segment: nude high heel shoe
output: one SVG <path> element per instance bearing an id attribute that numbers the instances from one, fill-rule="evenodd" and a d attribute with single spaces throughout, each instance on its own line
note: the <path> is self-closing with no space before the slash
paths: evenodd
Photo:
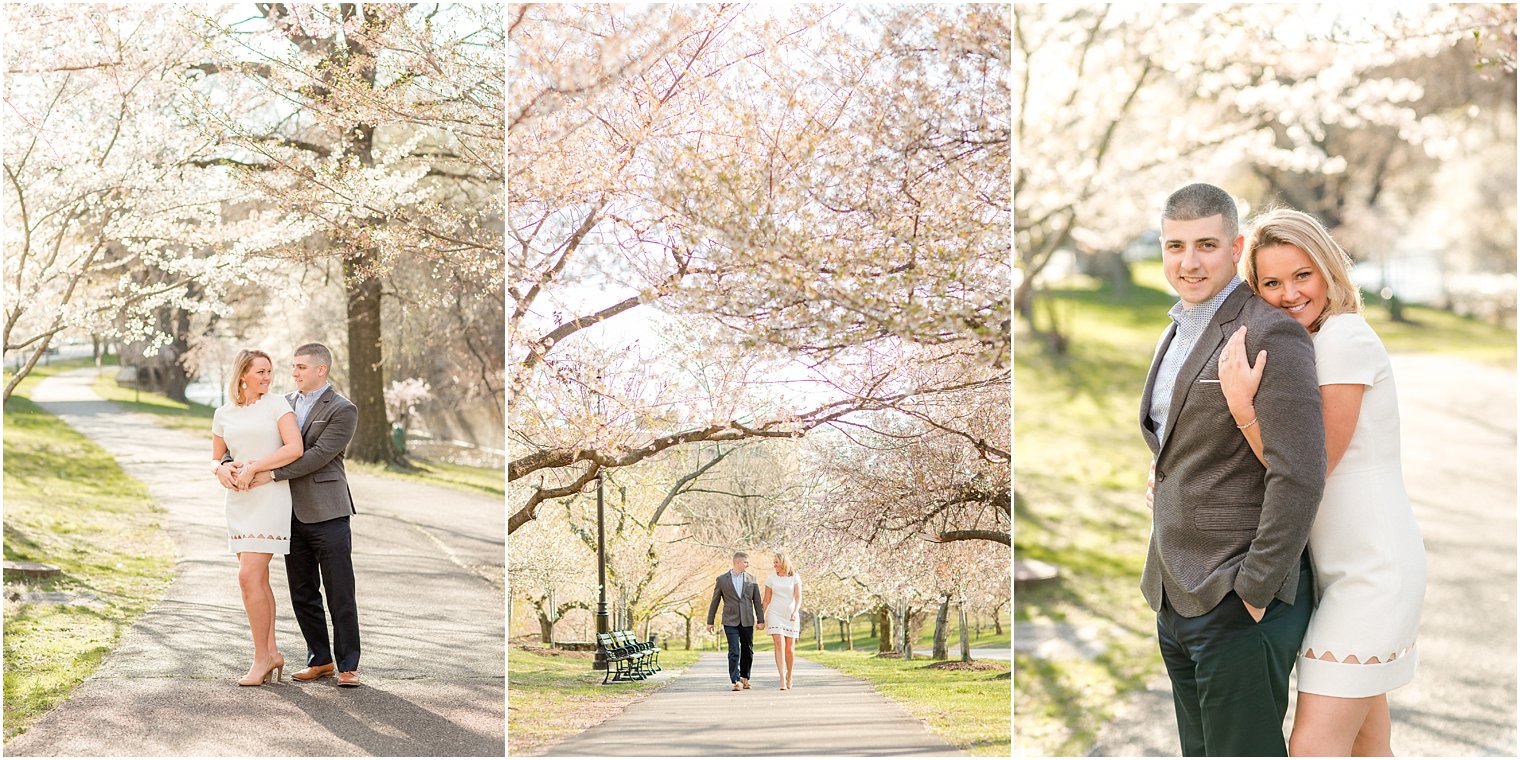
<path id="1" fill-rule="evenodd" d="M 238 685 L 243 686 L 260 686 L 267 682 L 273 673 L 276 683 L 282 678 L 285 662 L 282 655 L 276 659 L 271 659 L 268 663 L 267 669 L 256 677 L 249 675 L 238 681 Z"/>

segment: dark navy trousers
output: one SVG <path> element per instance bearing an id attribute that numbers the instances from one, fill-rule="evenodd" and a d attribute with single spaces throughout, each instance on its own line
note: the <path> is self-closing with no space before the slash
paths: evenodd
<path id="1" fill-rule="evenodd" d="M 729 671 L 731 683 L 737 683 L 741 677 L 746 679 L 750 678 L 754 652 L 753 647 L 753 638 L 754 626 L 739 626 L 723 625 L 727 639 Z"/>

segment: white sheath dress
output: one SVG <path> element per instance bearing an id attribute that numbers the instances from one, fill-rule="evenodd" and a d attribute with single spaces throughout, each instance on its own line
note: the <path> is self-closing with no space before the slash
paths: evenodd
<path id="1" fill-rule="evenodd" d="M 234 553 L 247 551 L 285 555 L 289 553 L 292 504 L 288 481 L 274 481 L 246 491 L 226 490 L 225 507 L 230 551 Z M 215 410 L 212 425 L 213 433 L 222 437 L 235 461 L 245 461 L 266 456 L 283 446 L 277 423 L 282 415 L 295 413 L 284 396 L 270 392 L 252 405 L 241 407 L 231 402 Z"/>
<path id="2" fill-rule="evenodd" d="M 1348 698 L 1378 696 L 1411 681 L 1419 658 L 1415 645 L 1426 585 L 1426 559 L 1422 536 L 1405 491 L 1401 465 L 1399 410 L 1388 354 L 1375 332 L 1359 314 L 1340 314 L 1328 318 L 1314 338 L 1319 385 L 1358 384 L 1366 386 L 1355 430 L 1346 453 L 1327 480 L 1308 543 L 1315 574 L 1318 603 L 1310 622 L 1298 659 L 1298 687 L 1301 692 Z M 1353 654 L 1359 664 L 1345 662 Z M 1328 652 L 1335 661 L 1320 659 Z"/>
<path id="3" fill-rule="evenodd" d="M 771 600 L 765 611 L 766 634 L 778 634 L 795 639 L 800 637 L 800 612 L 797 620 L 791 620 L 790 616 L 800 578 L 795 572 L 790 576 L 783 576 L 773 573 L 765 580 L 772 593 Z"/>

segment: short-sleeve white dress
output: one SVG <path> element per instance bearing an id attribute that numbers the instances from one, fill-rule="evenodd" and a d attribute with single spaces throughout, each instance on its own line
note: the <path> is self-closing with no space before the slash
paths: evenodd
<path id="1" fill-rule="evenodd" d="M 800 612 L 797 620 L 791 620 L 790 615 L 800 580 L 800 576 L 794 572 L 791 576 L 782 576 L 773 572 L 766 580 L 766 586 L 772 590 L 771 601 L 765 612 L 766 634 L 778 634 L 795 639 L 800 637 Z"/>
<path id="2" fill-rule="evenodd" d="M 289 551 L 292 505 L 288 481 L 276 481 L 245 491 L 227 490 L 225 504 L 230 552 L 235 553 L 246 551 L 286 555 Z M 277 424 L 281 415 L 294 413 L 290 403 L 281 394 L 267 393 L 254 404 L 244 407 L 230 402 L 214 411 L 212 432 L 222 437 L 235 461 L 245 461 L 266 456 L 283 446 Z"/>
<path id="3" fill-rule="evenodd" d="M 1358 384 L 1366 386 L 1355 429 L 1345 454 L 1328 479 L 1308 542 L 1318 593 L 1318 605 L 1311 618 L 1298 661 L 1298 687 L 1301 692 L 1348 698 L 1377 696 L 1411 681 L 1419 658 L 1415 644 L 1426 584 L 1426 559 L 1422 536 L 1405 491 L 1402 473 L 1397 395 L 1387 352 L 1376 334 L 1360 314 L 1340 314 L 1328 318 L 1314 337 L 1319 385 Z M 1319 659 L 1328 652 L 1336 661 Z M 1345 662 L 1353 654 L 1359 664 Z"/>

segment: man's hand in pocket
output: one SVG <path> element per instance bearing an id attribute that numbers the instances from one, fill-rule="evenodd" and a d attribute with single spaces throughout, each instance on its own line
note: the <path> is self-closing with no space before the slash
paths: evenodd
<path id="1" fill-rule="evenodd" d="M 1252 605 L 1242 599 L 1242 602 L 1255 622 L 1259 623 L 1263 619 L 1265 612 L 1265 608 L 1259 608 Z"/>

